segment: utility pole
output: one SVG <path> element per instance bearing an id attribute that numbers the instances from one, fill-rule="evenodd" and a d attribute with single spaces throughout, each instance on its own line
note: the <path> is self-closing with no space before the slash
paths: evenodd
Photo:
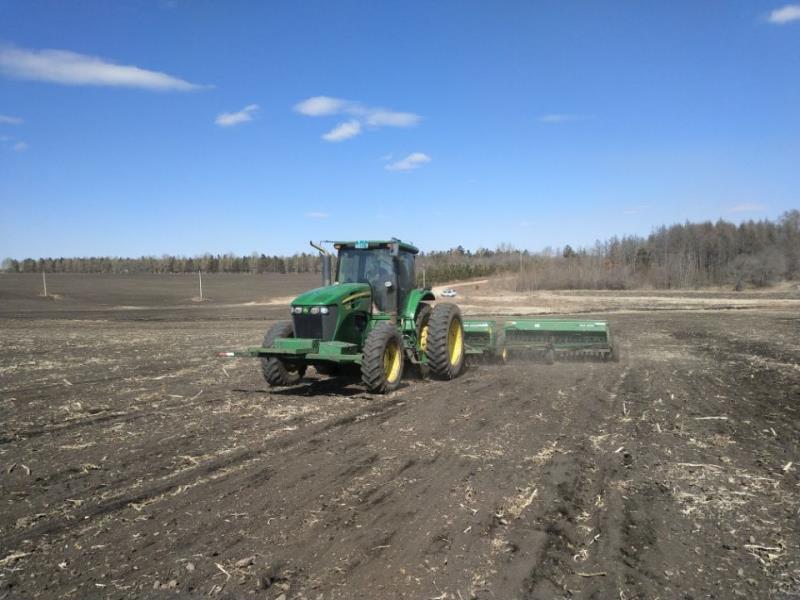
<path id="1" fill-rule="evenodd" d="M 48 296 L 46 282 L 46 274 L 44 270 L 42 271 L 43 291 L 43 296 L 46 297 Z"/>
<path id="2" fill-rule="evenodd" d="M 203 300 L 202 278 L 202 273 L 201 269 L 198 269 L 199 285 L 199 292 L 200 300 Z"/>

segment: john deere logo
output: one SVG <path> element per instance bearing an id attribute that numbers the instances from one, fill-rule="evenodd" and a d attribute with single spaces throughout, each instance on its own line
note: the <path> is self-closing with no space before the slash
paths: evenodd
<path id="1" fill-rule="evenodd" d="M 304 314 L 308 313 L 308 308 L 306 307 L 304 307 L 302 311 Z"/>

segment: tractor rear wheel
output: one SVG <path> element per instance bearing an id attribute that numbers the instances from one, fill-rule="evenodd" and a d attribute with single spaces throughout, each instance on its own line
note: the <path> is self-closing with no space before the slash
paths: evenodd
<path id="1" fill-rule="evenodd" d="M 415 319 L 417 346 L 417 355 L 421 358 L 427 351 L 427 343 L 429 332 L 429 328 L 430 316 L 432 312 L 432 307 L 426 303 L 420 303 L 417 309 Z M 428 377 L 430 370 L 427 363 L 419 362 L 416 366 L 417 375 L 424 379 Z"/>
<path id="2" fill-rule="evenodd" d="M 380 323 L 368 335 L 364 346 L 361 370 L 362 380 L 370 393 L 384 393 L 396 390 L 400 384 L 403 372 L 404 354 L 402 337 L 396 327 L 390 323 Z"/>
<path id="3" fill-rule="evenodd" d="M 305 364 L 299 367 L 286 364 L 284 361 L 276 357 L 261 358 L 262 374 L 267 383 L 272 386 L 282 386 L 291 385 L 298 382 L 304 374 L 306 369 Z M 279 321 L 271 326 L 268 330 L 263 340 L 262 347 L 271 347 L 276 339 L 286 338 L 290 338 L 294 337 L 293 328 L 291 321 Z"/>
<path id="4" fill-rule="evenodd" d="M 463 369 L 465 360 L 464 336 L 463 323 L 460 310 L 456 304 L 445 303 L 436 305 L 430 317 L 426 351 L 430 367 L 434 375 L 442 379 L 452 379 L 458 376 Z"/>
<path id="5" fill-rule="evenodd" d="M 432 309 L 430 305 L 426 303 L 420 303 L 417 309 L 415 320 L 417 340 L 419 350 L 423 352 L 427 352 L 427 342 L 430 328 L 429 328 Z"/>

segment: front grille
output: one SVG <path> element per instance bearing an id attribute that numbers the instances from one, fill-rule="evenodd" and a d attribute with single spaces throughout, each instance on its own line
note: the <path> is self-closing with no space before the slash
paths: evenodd
<path id="1" fill-rule="evenodd" d="M 293 315 L 294 335 L 297 338 L 313 338 L 318 339 L 322 338 L 322 315 L 303 314 Z"/>
<path id="2" fill-rule="evenodd" d="M 332 340 L 334 336 L 337 320 L 337 312 L 336 307 L 329 307 L 329 314 L 326 315 L 305 313 L 301 314 L 293 314 L 294 338 L 310 338 L 328 341 Z"/>

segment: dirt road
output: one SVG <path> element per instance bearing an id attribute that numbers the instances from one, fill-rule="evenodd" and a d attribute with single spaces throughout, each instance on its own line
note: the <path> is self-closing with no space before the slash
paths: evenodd
<path id="1" fill-rule="evenodd" d="M 37 313 L 36 318 L 1 314 L 0 403 L 3 425 L 0 435 L 0 597 L 53 598 L 172 596 L 292 598 L 667 598 L 800 597 L 800 477 L 800 319 L 795 312 L 754 310 L 612 314 L 609 320 L 624 344 L 621 363 L 512 363 L 502 366 L 474 366 L 452 383 L 410 379 L 398 392 L 384 397 L 367 395 L 360 385 L 312 376 L 299 386 L 269 391 L 251 360 L 220 362 L 209 351 L 255 344 L 271 319 L 282 318 L 284 310 L 261 306 L 261 318 L 253 318 L 252 308 L 169 312 L 163 321 L 151 311 Z"/>

